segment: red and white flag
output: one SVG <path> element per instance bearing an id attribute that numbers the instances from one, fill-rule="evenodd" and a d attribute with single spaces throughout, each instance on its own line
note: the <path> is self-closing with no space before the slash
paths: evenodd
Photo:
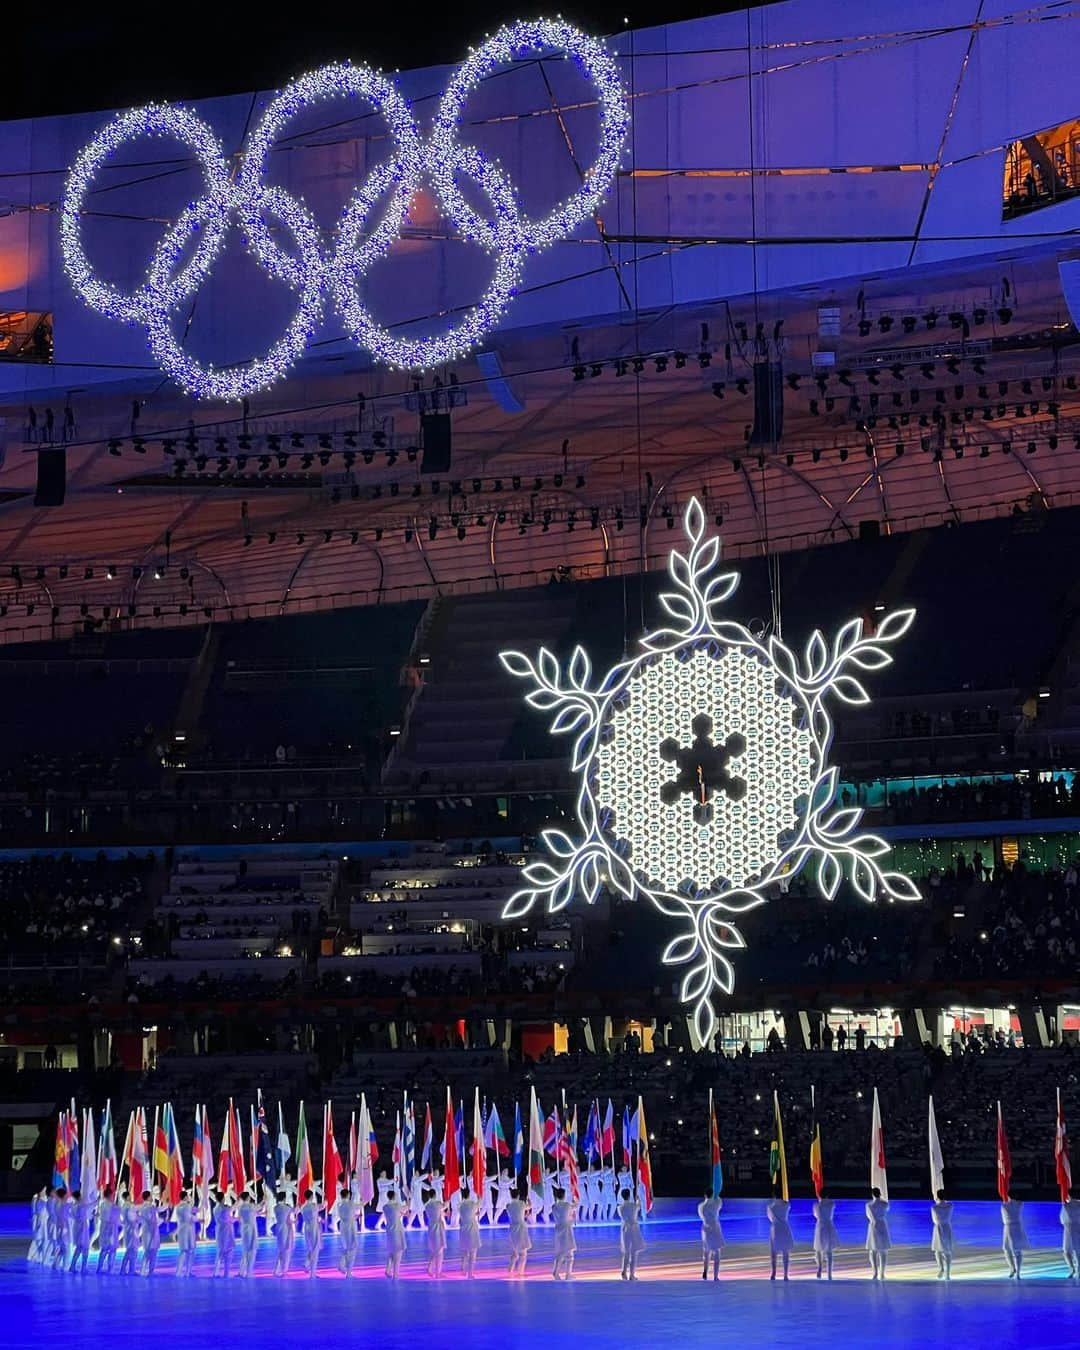
<path id="1" fill-rule="evenodd" d="M 471 1187 L 474 1198 L 482 1202 L 484 1195 L 484 1188 L 486 1180 L 486 1153 L 484 1127 L 480 1105 L 478 1086 L 474 1094 L 474 1103 L 472 1145 Z"/>
<path id="2" fill-rule="evenodd" d="M 328 1212 L 333 1208 L 338 1197 L 338 1183 L 343 1170 L 341 1159 L 334 1135 L 332 1112 L 332 1104 L 328 1102 L 324 1107 L 323 1140 L 323 1197 Z"/>
<path id="3" fill-rule="evenodd" d="M 1003 1121 L 1000 1100 L 997 1104 L 997 1181 L 999 1198 L 1004 1202 L 1009 1201 L 1009 1191 L 1012 1167 L 1008 1141 Z"/>
<path id="4" fill-rule="evenodd" d="M 1061 1197 L 1063 1202 L 1069 1198 L 1071 1187 L 1071 1169 L 1067 1131 L 1062 1107 L 1060 1087 L 1057 1091 L 1057 1115 L 1055 1141 L 1055 1169 Z"/>
<path id="5" fill-rule="evenodd" d="M 880 1190 L 881 1198 L 888 1202 L 888 1188 L 883 1130 L 878 1092 L 875 1086 L 873 1097 L 870 1167 L 870 1188 Z"/>

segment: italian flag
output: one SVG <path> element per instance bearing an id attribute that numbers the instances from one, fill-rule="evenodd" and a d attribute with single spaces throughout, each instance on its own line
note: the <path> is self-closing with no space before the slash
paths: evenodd
<path id="1" fill-rule="evenodd" d="M 298 1184 L 297 1195 L 298 1204 L 302 1205 L 309 1190 L 314 1191 L 314 1175 L 309 1145 L 304 1104 L 301 1100 L 299 1111 L 299 1117 L 297 1133 L 297 1180 Z"/>

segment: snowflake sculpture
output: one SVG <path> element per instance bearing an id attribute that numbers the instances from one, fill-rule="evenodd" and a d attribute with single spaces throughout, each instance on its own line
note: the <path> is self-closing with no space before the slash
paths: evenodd
<path id="1" fill-rule="evenodd" d="M 864 705 L 870 698 L 855 672 L 879 670 L 892 662 L 886 647 L 906 633 L 915 616 L 912 608 L 886 614 L 868 637 L 859 618 L 846 622 L 830 644 L 819 630 L 810 637 L 801 661 L 777 636 L 758 641 L 743 624 L 718 618 L 718 610 L 737 588 L 738 573 L 717 571 L 721 541 L 706 537 L 702 505 L 693 499 L 686 512 L 687 555 L 672 551 L 668 568 L 676 589 L 659 597 L 674 624 L 643 637 L 640 654 L 617 666 L 593 689 L 590 658 L 576 646 L 563 673 L 554 654 L 542 647 L 535 663 L 519 651 L 500 653 L 505 669 L 533 685 L 526 702 L 553 717 L 551 732 L 575 735 L 570 767 L 581 777 L 576 809 L 582 835 L 577 843 L 559 828 L 541 834 L 551 857 L 523 869 L 527 884 L 506 902 L 503 918 L 520 918 L 542 902 L 550 913 L 561 911 L 579 891 L 592 904 L 605 882 L 631 900 L 643 896 L 683 927 L 662 953 L 664 964 L 689 966 L 681 985 L 682 1001 L 695 1004 L 695 1029 L 704 1044 L 716 1028 L 711 996 L 734 988 L 734 970 L 728 953 L 746 945 L 732 918 L 760 906 L 781 879 L 788 882 L 812 859 L 824 898 L 834 898 L 845 870 L 862 899 L 918 900 L 920 892 L 906 875 L 881 869 L 886 841 L 860 830 L 861 808 L 837 808 L 838 771 L 828 761 L 833 731 L 827 700 Z"/>

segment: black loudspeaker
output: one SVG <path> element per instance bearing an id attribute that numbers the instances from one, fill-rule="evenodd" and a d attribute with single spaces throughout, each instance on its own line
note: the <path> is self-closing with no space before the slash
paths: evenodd
<path id="1" fill-rule="evenodd" d="M 66 448 L 53 448 L 39 451 L 37 457 L 37 480 L 33 503 L 35 507 L 45 507 L 58 506 L 64 504 L 66 489 Z"/>
<path id="2" fill-rule="evenodd" d="M 749 440 L 751 445 L 768 445 L 777 443 L 781 440 L 783 431 L 783 400 L 782 369 L 779 362 L 755 362 L 753 369 L 754 418 Z"/>
<path id="3" fill-rule="evenodd" d="M 422 454 L 421 463 L 421 473 L 441 473 L 449 471 L 451 464 L 451 428 L 450 415 L 446 413 L 424 414 L 421 418 Z"/>
<path id="4" fill-rule="evenodd" d="M 860 542 L 864 543 L 878 541 L 881 535 L 880 522 L 876 519 L 864 519 L 859 522 L 858 538 Z"/>

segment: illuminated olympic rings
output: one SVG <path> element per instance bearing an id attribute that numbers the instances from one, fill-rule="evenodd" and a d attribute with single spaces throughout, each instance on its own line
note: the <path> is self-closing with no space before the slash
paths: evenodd
<path id="1" fill-rule="evenodd" d="M 528 255 L 563 239 L 594 211 L 613 181 L 629 122 L 629 110 L 613 57 L 601 43 L 560 20 L 518 22 L 501 29 L 460 66 L 447 87 L 426 143 L 404 97 L 387 77 L 362 66 L 334 63 L 302 76 L 273 98 L 250 136 L 234 176 L 214 131 L 190 108 L 155 104 L 117 114 L 80 153 L 66 181 L 61 213 L 60 238 L 66 270 L 84 302 L 110 318 L 145 327 L 150 347 L 162 369 L 193 396 L 233 401 L 263 389 L 288 374 L 323 319 L 326 294 L 331 295 L 349 336 L 385 364 L 417 371 L 460 358 L 491 330 L 512 300 Z M 540 220 L 524 216 L 505 173 L 457 136 L 469 92 L 503 64 L 552 50 L 565 52 L 597 89 L 601 123 L 598 154 L 577 192 Z M 158 244 L 142 286 L 127 294 L 98 277 L 83 248 L 81 221 L 99 171 L 125 143 L 145 136 L 178 140 L 191 151 L 203 174 L 206 192 L 183 211 Z M 402 233 L 412 197 L 426 178 L 459 233 L 495 256 L 493 275 L 485 293 L 452 327 L 432 337 L 396 336 L 376 320 L 361 295 L 362 279 Z M 303 201 L 262 181 L 271 150 L 290 120 L 311 105 L 342 98 L 363 99 L 388 124 L 393 155 L 375 168 L 347 203 L 328 252 L 314 217 Z M 261 268 L 295 293 L 296 308 L 284 334 L 263 355 L 241 365 L 220 367 L 200 362 L 182 346 L 174 331 L 177 310 L 194 296 L 221 252 L 234 216 Z M 468 178 L 491 206 L 489 219 L 468 203 L 459 184 Z M 283 246 L 269 222 L 283 228 L 289 243 Z"/>

